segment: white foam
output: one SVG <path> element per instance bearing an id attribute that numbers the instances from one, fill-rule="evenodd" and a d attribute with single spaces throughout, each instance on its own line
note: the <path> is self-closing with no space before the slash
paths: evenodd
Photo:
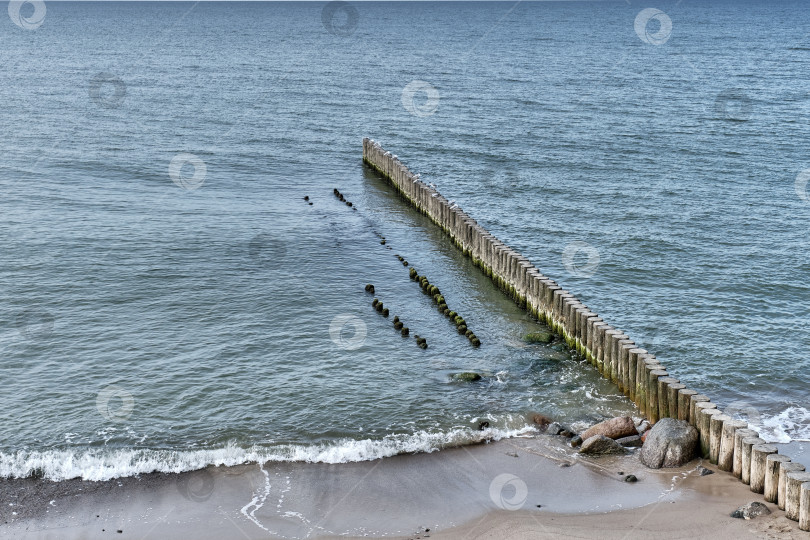
<path id="1" fill-rule="evenodd" d="M 768 417 L 763 415 L 760 426 L 753 426 L 767 442 L 786 443 L 793 441 L 810 441 L 810 411 L 804 407 L 792 406 L 786 409 L 777 415 Z"/>
<path id="2" fill-rule="evenodd" d="M 431 432 L 421 431 L 411 434 L 389 435 L 378 440 L 355 440 L 345 439 L 317 445 L 284 445 L 271 447 L 253 446 L 246 448 L 232 442 L 220 448 L 192 450 L 118 449 L 108 447 L 87 449 L 82 448 L 39 451 L 21 450 L 12 453 L 0 452 L 0 478 L 24 478 L 34 474 L 55 481 L 77 478 L 90 481 L 101 481 L 155 472 L 176 473 L 201 469 L 207 466 L 231 466 L 249 463 L 263 463 L 271 461 L 337 463 L 368 461 L 404 453 L 428 453 L 445 448 L 526 435 L 536 431 L 532 426 L 525 425 L 514 429 L 490 428 L 480 431 L 462 427 L 445 432 Z"/>
<path id="3" fill-rule="evenodd" d="M 259 467 L 265 478 L 264 488 L 262 493 L 255 492 L 251 501 L 241 509 L 241 513 L 247 518 L 255 523 L 259 527 L 270 533 L 270 531 L 265 526 L 261 524 L 255 516 L 256 511 L 263 507 L 271 488 L 269 475 L 260 463 Z"/>

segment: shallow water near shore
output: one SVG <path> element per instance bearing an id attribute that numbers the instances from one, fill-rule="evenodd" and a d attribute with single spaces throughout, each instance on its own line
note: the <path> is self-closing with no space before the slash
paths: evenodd
<path id="1" fill-rule="evenodd" d="M 500 292 L 425 218 L 404 205 L 378 176 L 361 165 L 361 138 L 368 135 L 380 141 L 495 234 L 653 353 L 684 383 L 747 415 L 769 440 L 808 439 L 808 238 L 809 205 L 796 190 L 795 175 L 807 166 L 809 91 L 803 76 L 810 64 L 803 28 L 810 17 L 800 4 L 662 4 L 673 21 L 673 36 L 661 47 L 642 42 L 632 28 L 638 9 L 618 3 L 357 4 L 357 28 L 348 36 L 328 32 L 322 21 L 322 4 L 49 4 L 45 22 L 33 33 L 8 23 L 1 91 L 8 136 L 1 142 L 0 375 L 4 381 L 0 417 L 0 476 L 99 479 L 267 460 L 342 463 L 532 433 L 527 415 L 537 411 L 579 426 L 634 409 L 608 384 L 557 346 L 523 343 L 523 334 L 542 328 Z M 411 266 L 428 277 L 483 342 L 479 349 L 458 333 L 407 275 Z M 403 89 L 411 80 L 426 80 L 438 90 L 438 107 L 426 116 L 403 107 Z M 204 182 L 188 190 L 172 182 L 168 164 L 181 152 L 205 162 Z M 366 283 L 392 312 L 387 320 L 372 309 Z M 483 381 L 459 385 L 451 373 L 479 370 Z M 411 329 L 407 340 L 393 329 L 395 314 Z M 562 256 L 577 241 L 591 247 L 568 259 Z M 108 83 L 101 98 L 92 88 L 100 73 Z M 418 349 L 412 334 L 427 337 L 429 349 Z M 354 204 L 350 208 L 333 196 L 336 187 Z M 596 268 L 582 257 L 598 252 Z"/>

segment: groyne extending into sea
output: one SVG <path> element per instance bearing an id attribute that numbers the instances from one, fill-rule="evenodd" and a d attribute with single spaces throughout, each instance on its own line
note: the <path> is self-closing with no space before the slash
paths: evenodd
<path id="1" fill-rule="evenodd" d="M 733 474 L 751 487 L 752 492 L 763 494 L 766 501 L 776 504 L 785 511 L 788 518 L 799 522 L 799 529 L 810 531 L 810 475 L 803 466 L 778 453 L 778 447 L 766 443 L 743 421 L 724 414 L 710 398 L 688 387 L 672 375 L 654 356 L 633 341 L 626 332 L 613 327 L 556 282 L 543 274 L 525 257 L 496 238 L 456 205 L 452 204 L 435 189 L 423 182 L 394 155 L 372 139 L 363 138 L 363 161 L 383 175 L 408 202 L 438 225 L 454 242 L 496 285 L 539 320 L 560 336 L 604 377 L 614 383 L 652 424 L 666 417 L 687 421 L 699 432 L 699 452 L 722 470 Z"/>

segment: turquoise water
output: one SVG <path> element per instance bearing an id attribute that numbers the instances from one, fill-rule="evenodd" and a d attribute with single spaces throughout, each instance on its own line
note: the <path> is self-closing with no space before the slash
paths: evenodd
<path id="1" fill-rule="evenodd" d="M 808 15 L 799 5 L 661 3 L 672 30 L 660 16 L 636 33 L 640 8 L 620 3 L 396 3 L 320 4 L 50 3 L 39 27 L 29 31 L 6 20 L 0 90 L 6 135 L 1 143 L 0 350 L 2 357 L 0 475 L 96 478 L 264 459 L 342 462 L 530 433 L 527 415 L 538 411 L 579 425 L 633 409 L 615 390 L 556 346 L 526 345 L 520 336 L 540 327 L 495 288 L 423 217 L 408 208 L 361 161 L 361 137 L 373 136 L 491 231 L 656 355 L 685 383 L 746 414 L 771 441 L 808 438 L 808 202 L 799 172 L 809 167 Z M 432 307 L 395 254 L 430 278 L 483 341 L 476 350 Z M 430 343 L 425 351 L 393 331 L 394 314 Z M 468 386 L 451 381 L 452 372 L 482 371 L 485 380 Z M 392 311 L 388 320 L 371 309 L 367 282 Z M 351 209 L 333 196 L 336 187 L 354 204 Z"/>

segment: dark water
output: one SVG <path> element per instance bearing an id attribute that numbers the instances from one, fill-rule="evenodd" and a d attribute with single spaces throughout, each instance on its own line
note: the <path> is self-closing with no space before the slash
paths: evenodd
<path id="1" fill-rule="evenodd" d="M 810 202 L 804 183 L 810 139 L 810 14 L 801 3 L 660 3 L 646 27 L 639 6 L 616 3 L 279 3 L 48 3 L 41 26 L 32 5 L 23 6 L 21 26 L 6 19 L 3 34 L 0 236 L 0 400 L 0 475 L 21 477 L 39 469 L 52 478 L 95 478 L 263 459 L 349 461 L 527 432 L 526 414 L 540 411 L 576 423 L 633 410 L 608 384 L 552 346 L 523 344 L 521 335 L 539 327 L 481 276 L 424 217 L 405 207 L 360 161 L 362 136 L 375 137 L 497 235 L 660 358 L 681 381 L 746 414 L 773 441 L 810 437 L 808 402 L 808 234 Z M 431 306 L 394 255 L 401 255 L 436 284 L 484 343 L 476 350 Z M 397 334 L 388 320 L 374 312 L 363 286 L 371 282 L 386 305 L 431 345 L 425 352 Z M 449 374 L 464 370 L 482 371 L 484 382 L 455 384 Z M 331 195 L 336 186 L 356 206 L 352 210 Z"/>

